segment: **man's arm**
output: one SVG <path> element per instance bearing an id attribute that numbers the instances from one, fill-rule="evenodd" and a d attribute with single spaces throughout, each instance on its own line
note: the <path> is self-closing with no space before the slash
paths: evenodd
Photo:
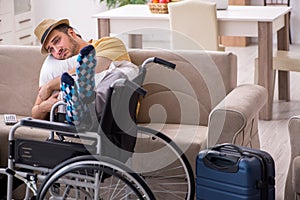
<path id="1" fill-rule="evenodd" d="M 59 93 L 57 92 L 49 97 L 49 98 L 44 101 L 38 96 L 37 97 L 34 105 L 32 109 L 32 117 L 38 119 L 47 119 L 49 118 L 49 114 L 53 105 L 57 102 L 59 101 L 58 98 Z"/>
<path id="2" fill-rule="evenodd" d="M 112 61 L 112 60 L 109 59 L 101 56 L 97 56 L 96 58 L 97 62 L 97 65 L 95 69 L 95 73 L 99 73 L 103 71 L 108 69 Z"/>
<path id="3" fill-rule="evenodd" d="M 53 104 L 57 102 L 57 98 L 58 94 L 52 95 L 53 91 L 59 91 L 60 89 L 61 76 L 59 76 L 51 80 L 41 87 L 37 96 L 35 104 L 32 109 L 32 117 L 34 118 L 41 119 L 45 119 L 47 118 Z M 97 65 L 95 71 L 95 73 L 99 73 L 103 71 L 108 69 L 112 61 L 110 59 L 103 57 L 97 57 Z M 74 68 L 68 71 L 69 74 L 73 74 L 77 71 L 75 66 Z"/>
<path id="4" fill-rule="evenodd" d="M 60 89 L 61 76 L 59 76 L 49 81 L 40 88 L 38 95 L 41 99 L 45 101 L 54 91 L 59 91 Z M 74 74 L 76 69 L 75 70 L 75 67 L 67 72 L 70 74 Z"/>
<path id="5" fill-rule="evenodd" d="M 39 96 L 42 100 L 46 100 L 53 92 L 53 91 L 57 91 L 60 90 L 61 75 L 51 80 L 42 86 L 39 91 Z M 109 59 L 101 56 L 97 56 L 96 58 L 97 62 L 97 67 L 96 65 L 95 73 L 99 73 L 103 71 L 108 69 L 112 61 Z M 69 74 L 75 74 L 76 72 L 76 67 L 73 68 L 69 70 L 68 71 Z"/>

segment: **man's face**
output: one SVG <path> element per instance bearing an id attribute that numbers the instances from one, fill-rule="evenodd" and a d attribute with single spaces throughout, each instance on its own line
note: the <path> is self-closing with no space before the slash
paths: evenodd
<path id="1" fill-rule="evenodd" d="M 73 56 L 78 54 L 79 50 L 79 46 L 77 42 L 74 38 L 74 33 L 76 37 L 76 35 L 72 29 L 69 29 L 68 34 L 66 34 L 57 30 L 52 30 L 48 36 L 46 41 L 44 42 L 44 46 L 51 55 L 57 59 L 61 60 L 66 59 Z"/>

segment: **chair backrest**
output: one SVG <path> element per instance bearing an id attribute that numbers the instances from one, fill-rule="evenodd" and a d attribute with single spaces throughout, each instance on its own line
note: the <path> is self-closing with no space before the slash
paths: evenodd
<path id="1" fill-rule="evenodd" d="M 264 6 L 288 6 L 289 8 L 290 4 L 290 0 L 264 0 Z M 289 41 L 291 45 L 292 43 L 292 39 L 291 26 L 290 21 L 289 22 Z M 289 20 L 290 20 L 291 14 L 291 11 L 289 14 Z"/>
<path id="2" fill-rule="evenodd" d="M 264 4 L 265 6 L 272 5 L 284 5 L 282 6 L 286 5 L 284 6 L 290 6 L 290 0 L 264 0 Z"/>
<path id="3" fill-rule="evenodd" d="M 137 76 L 132 82 L 127 79 L 122 78 L 116 79 L 114 83 L 112 83 L 106 94 L 106 101 L 105 105 L 100 121 L 100 125 L 98 131 L 101 137 L 101 151 L 102 155 L 111 157 L 123 162 L 126 162 L 131 156 L 134 150 L 136 139 L 137 129 L 136 120 L 136 116 L 138 101 L 144 90 L 140 88 L 140 76 Z"/>
<path id="4" fill-rule="evenodd" d="M 170 28 L 172 32 L 171 34 L 172 36 L 171 43 L 173 49 L 184 49 L 195 50 L 199 49 L 212 50 L 219 50 L 218 31 L 218 27 L 216 9 L 216 4 L 209 2 L 204 2 L 197 0 L 185 0 L 179 2 L 173 3 L 169 3 L 168 5 L 170 20 Z"/>

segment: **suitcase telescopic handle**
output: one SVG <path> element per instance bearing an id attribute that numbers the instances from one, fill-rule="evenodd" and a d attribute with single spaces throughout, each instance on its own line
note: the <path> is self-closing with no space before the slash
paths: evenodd
<path id="1" fill-rule="evenodd" d="M 223 143 L 225 144 L 218 144 L 211 148 L 211 150 L 215 150 L 218 151 L 222 149 L 230 150 L 234 152 L 239 153 L 241 155 L 245 155 L 245 153 L 241 148 L 236 145 L 228 143 Z"/>

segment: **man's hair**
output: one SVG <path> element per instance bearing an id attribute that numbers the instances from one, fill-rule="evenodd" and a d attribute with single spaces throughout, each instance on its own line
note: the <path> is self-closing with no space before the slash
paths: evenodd
<path id="1" fill-rule="evenodd" d="M 61 24 L 59 25 L 52 30 L 58 30 L 56 31 L 62 32 L 66 34 L 68 34 L 69 27 L 70 28 L 74 30 L 74 28 L 67 24 Z M 82 38 L 80 34 L 76 33 L 77 36 L 81 38 Z"/>

